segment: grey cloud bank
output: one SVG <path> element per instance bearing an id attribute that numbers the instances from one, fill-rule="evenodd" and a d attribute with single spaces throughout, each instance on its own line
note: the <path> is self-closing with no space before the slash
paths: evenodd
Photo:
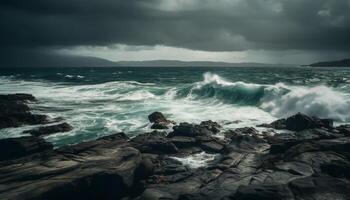
<path id="1" fill-rule="evenodd" d="M 117 44 L 136 46 L 150 46 L 161 45 L 186 49 L 214 52 L 231 51 L 235 52 L 246 51 L 267 52 L 271 51 L 278 52 L 283 56 L 294 51 L 300 51 L 309 54 L 316 52 L 318 58 L 323 56 L 327 59 L 347 55 L 350 49 L 350 0 L 291 0 L 220 0 L 216 1 L 204 0 L 168 0 L 164 1 L 156 0 L 141 1 L 137 0 L 101 0 L 97 1 L 69 0 L 58 1 L 50 0 L 38 0 L 34 1 L 18 0 L 2 0 L 0 4 L 1 15 L 0 19 L 1 33 L 0 41 L 1 65 L 10 65 L 20 55 L 24 62 L 33 62 L 24 60 L 29 55 L 35 54 L 39 57 L 43 55 L 54 54 L 56 49 L 72 48 L 79 46 L 107 46 Z M 269 56 L 262 52 L 258 57 Z M 308 60 L 300 57 L 301 62 Z M 128 60 L 123 57 L 119 60 Z"/>

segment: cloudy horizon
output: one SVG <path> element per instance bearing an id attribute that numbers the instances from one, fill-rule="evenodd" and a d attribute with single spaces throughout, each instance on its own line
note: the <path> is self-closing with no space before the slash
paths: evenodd
<path id="1" fill-rule="evenodd" d="M 169 0 L 165 1 L 157 0 L 140 1 L 134 0 L 103 0 L 99 1 L 67 0 L 58 1 L 50 0 L 39 0 L 32 2 L 21 0 L 5 0 L 0 3 L 1 16 L 0 23 L 2 28 L 0 40 L 0 66 L 23 65 L 34 65 L 42 60 L 51 60 L 51 63 L 59 62 L 63 55 L 85 56 L 101 58 L 113 61 L 166 60 L 199 61 L 247 62 L 298 64 L 307 64 L 318 61 L 335 60 L 349 57 L 350 47 L 350 0 L 297 0 L 293 1 L 283 0 L 220 0 L 216 1 L 204 0 Z"/>

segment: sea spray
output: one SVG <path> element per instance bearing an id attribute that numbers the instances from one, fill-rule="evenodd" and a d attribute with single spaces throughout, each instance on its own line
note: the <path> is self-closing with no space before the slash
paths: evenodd
<path id="1" fill-rule="evenodd" d="M 0 72 L 0 93 L 30 93 L 37 97 L 41 104 L 30 104 L 34 112 L 49 114 L 52 118 L 61 117 L 75 128 L 71 132 L 54 134 L 46 138 L 57 146 L 72 144 L 123 131 L 131 137 L 138 134 L 150 131 L 147 116 L 154 111 L 163 112 L 168 118 L 177 122 L 199 123 L 206 120 L 212 120 L 221 124 L 226 129 L 255 126 L 264 123 L 269 123 L 281 117 L 285 117 L 296 112 L 300 112 L 321 117 L 332 117 L 338 122 L 350 122 L 349 102 L 350 88 L 344 77 L 350 77 L 350 70 L 342 70 L 266 68 L 133 68 L 133 73 L 126 73 L 131 69 L 121 68 L 96 68 L 92 69 L 78 68 L 63 68 L 44 71 L 33 69 L 24 70 L 20 73 L 8 71 L 4 74 Z M 22 131 L 31 127 L 4 129 L 0 137 L 11 137 L 20 136 Z M 80 79 L 65 79 L 64 75 L 85 76 Z"/>

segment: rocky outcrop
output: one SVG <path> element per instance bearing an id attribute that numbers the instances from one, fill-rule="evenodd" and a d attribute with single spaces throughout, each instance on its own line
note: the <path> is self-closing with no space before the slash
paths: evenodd
<path id="1" fill-rule="evenodd" d="M 152 123 L 151 129 L 168 129 L 171 124 L 174 124 L 174 122 L 167 119 L 165 117 L 161 112 L 154 112 L 148 116 L 149 121 Z"/>
<path id="2" fill-rule="evenodd" d="M 22 125 L 30 125 L 43 124 L 48 122 L 47 116 L 43 115 L 36 114 L 32 114 L 29 107 L 25 104 L 28 102 L 32 102 L 36 101 L 35 97 L 29 94 L 9 94 L 7 95 L 0 95 L 0 129 L 5 128 L 14 127 L 18 127 Z"/>
<path id="3" fill-rule="evenodd" d="M 45 126 L 37 128 L 30 130 L 25 131 L 22 133 L 29 134 L 30 134 L 34 136 L 42 136 L 51 134 L 61 132 L 67 132 L 72 130 L 73 128 L 72 126 L 65 122 L 64 123 L 47 126 Z"/>
<path id="4" fill-rule="evenodd" d="M 0 94 L 0 100 L 3 101 L 19 101 L 23 102 L 28 101 L 34 102 L 32 101 L 37 101 L 35 97 L 33 95 L 29 94 L 19 93 L 15 93 L 17 94 Z"/>
<path id="5" fill-rule="evenodd" d="M 94 141 L 80 144 L 74 146 L 38 154 L 8 163 L 0 163 L 0 199 L 19 199 L 23 200 L 30 199 L 93 199 L 120 199 L 125 196 L 133 194 L 132 190 L 133 186 L 137 184 L 138 178 L 136 175 L 142 159 L 141 153 L 136 149 L 124 144 L 126 141 L 123 135 L 115 135 Z"/>
<path id="6" fill-rule="evenodd" d="M 329 129 L 333 128 L 333 120 L 329 119 L 322 119 L 315 117 L 311 117 L 301 113 L 296 114 L 285 119 L 280 119 L 275 121 L 270 124 L 263 124 L 259 126 L 270 128 L 279 129 L 284 129 L 292 131 L 301 131 L 307 129 L 320 128 L 324 128 Z"/>
<path id="7" fill-rule="evenodd" d="M 244 200 L 257 199 L 295 200 L 306 199 L 314 200 L 323 199 L 349 199 L 350 193 L 350 148 L 349 125 L 333 127 L 330 120 L 325 120 L 300 114 L 274 122 L 269 127 L 298 130 L 285 133 L 262 134 L 256 129 L 252 127 L 245 127 L 219 133 L 221 128 L 217 123 L 210 121 L 203 122 L 199 124 L 181 123 L 173 127 L 173 131 L 169 133 L 155 131 L 138 135 L 130 139 L 123 132 L 92 141 L 53 150 L 52 148 L 32 148 L 41 145 L 34 143 L 30 147 L 23 144 L 25 148 L 37 150 L 13 157 L 9 156 L 0 163 L 0 199 L 135 199 L 139 200 L 156 199 L 205 199 L 209 200 L 236 199 Z M 201 155 L 204 151 L 203 156 L 213 156 L 205 166 L 196 167 L 186 164 L 190 157 Z M 11 139 L 18 142 L 24 138 Z M 218 133 L 225 138 L 216 137 Z"/>

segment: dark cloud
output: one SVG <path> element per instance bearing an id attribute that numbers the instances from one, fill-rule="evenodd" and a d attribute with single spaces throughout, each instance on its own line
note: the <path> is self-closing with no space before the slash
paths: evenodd
<path id="1" fill-rule="evenodd" d="M 215 51 L 266 50 L 321 50 L 350 51 L 350 0 L 344 0 L 239 0 L 144 0 L 97 0 L 93 1 L 79 0 L 37 0 L 33 1 L 23 0 L 1 0 L 0 5 L 0 19 L 1 33 L 0 42 L 3 53 L 6 48 L 17 49 L 45 49 L 85 45 L 109 45 L 118 43 L 132 45 L 164 45 L 198 50 Z"/>

